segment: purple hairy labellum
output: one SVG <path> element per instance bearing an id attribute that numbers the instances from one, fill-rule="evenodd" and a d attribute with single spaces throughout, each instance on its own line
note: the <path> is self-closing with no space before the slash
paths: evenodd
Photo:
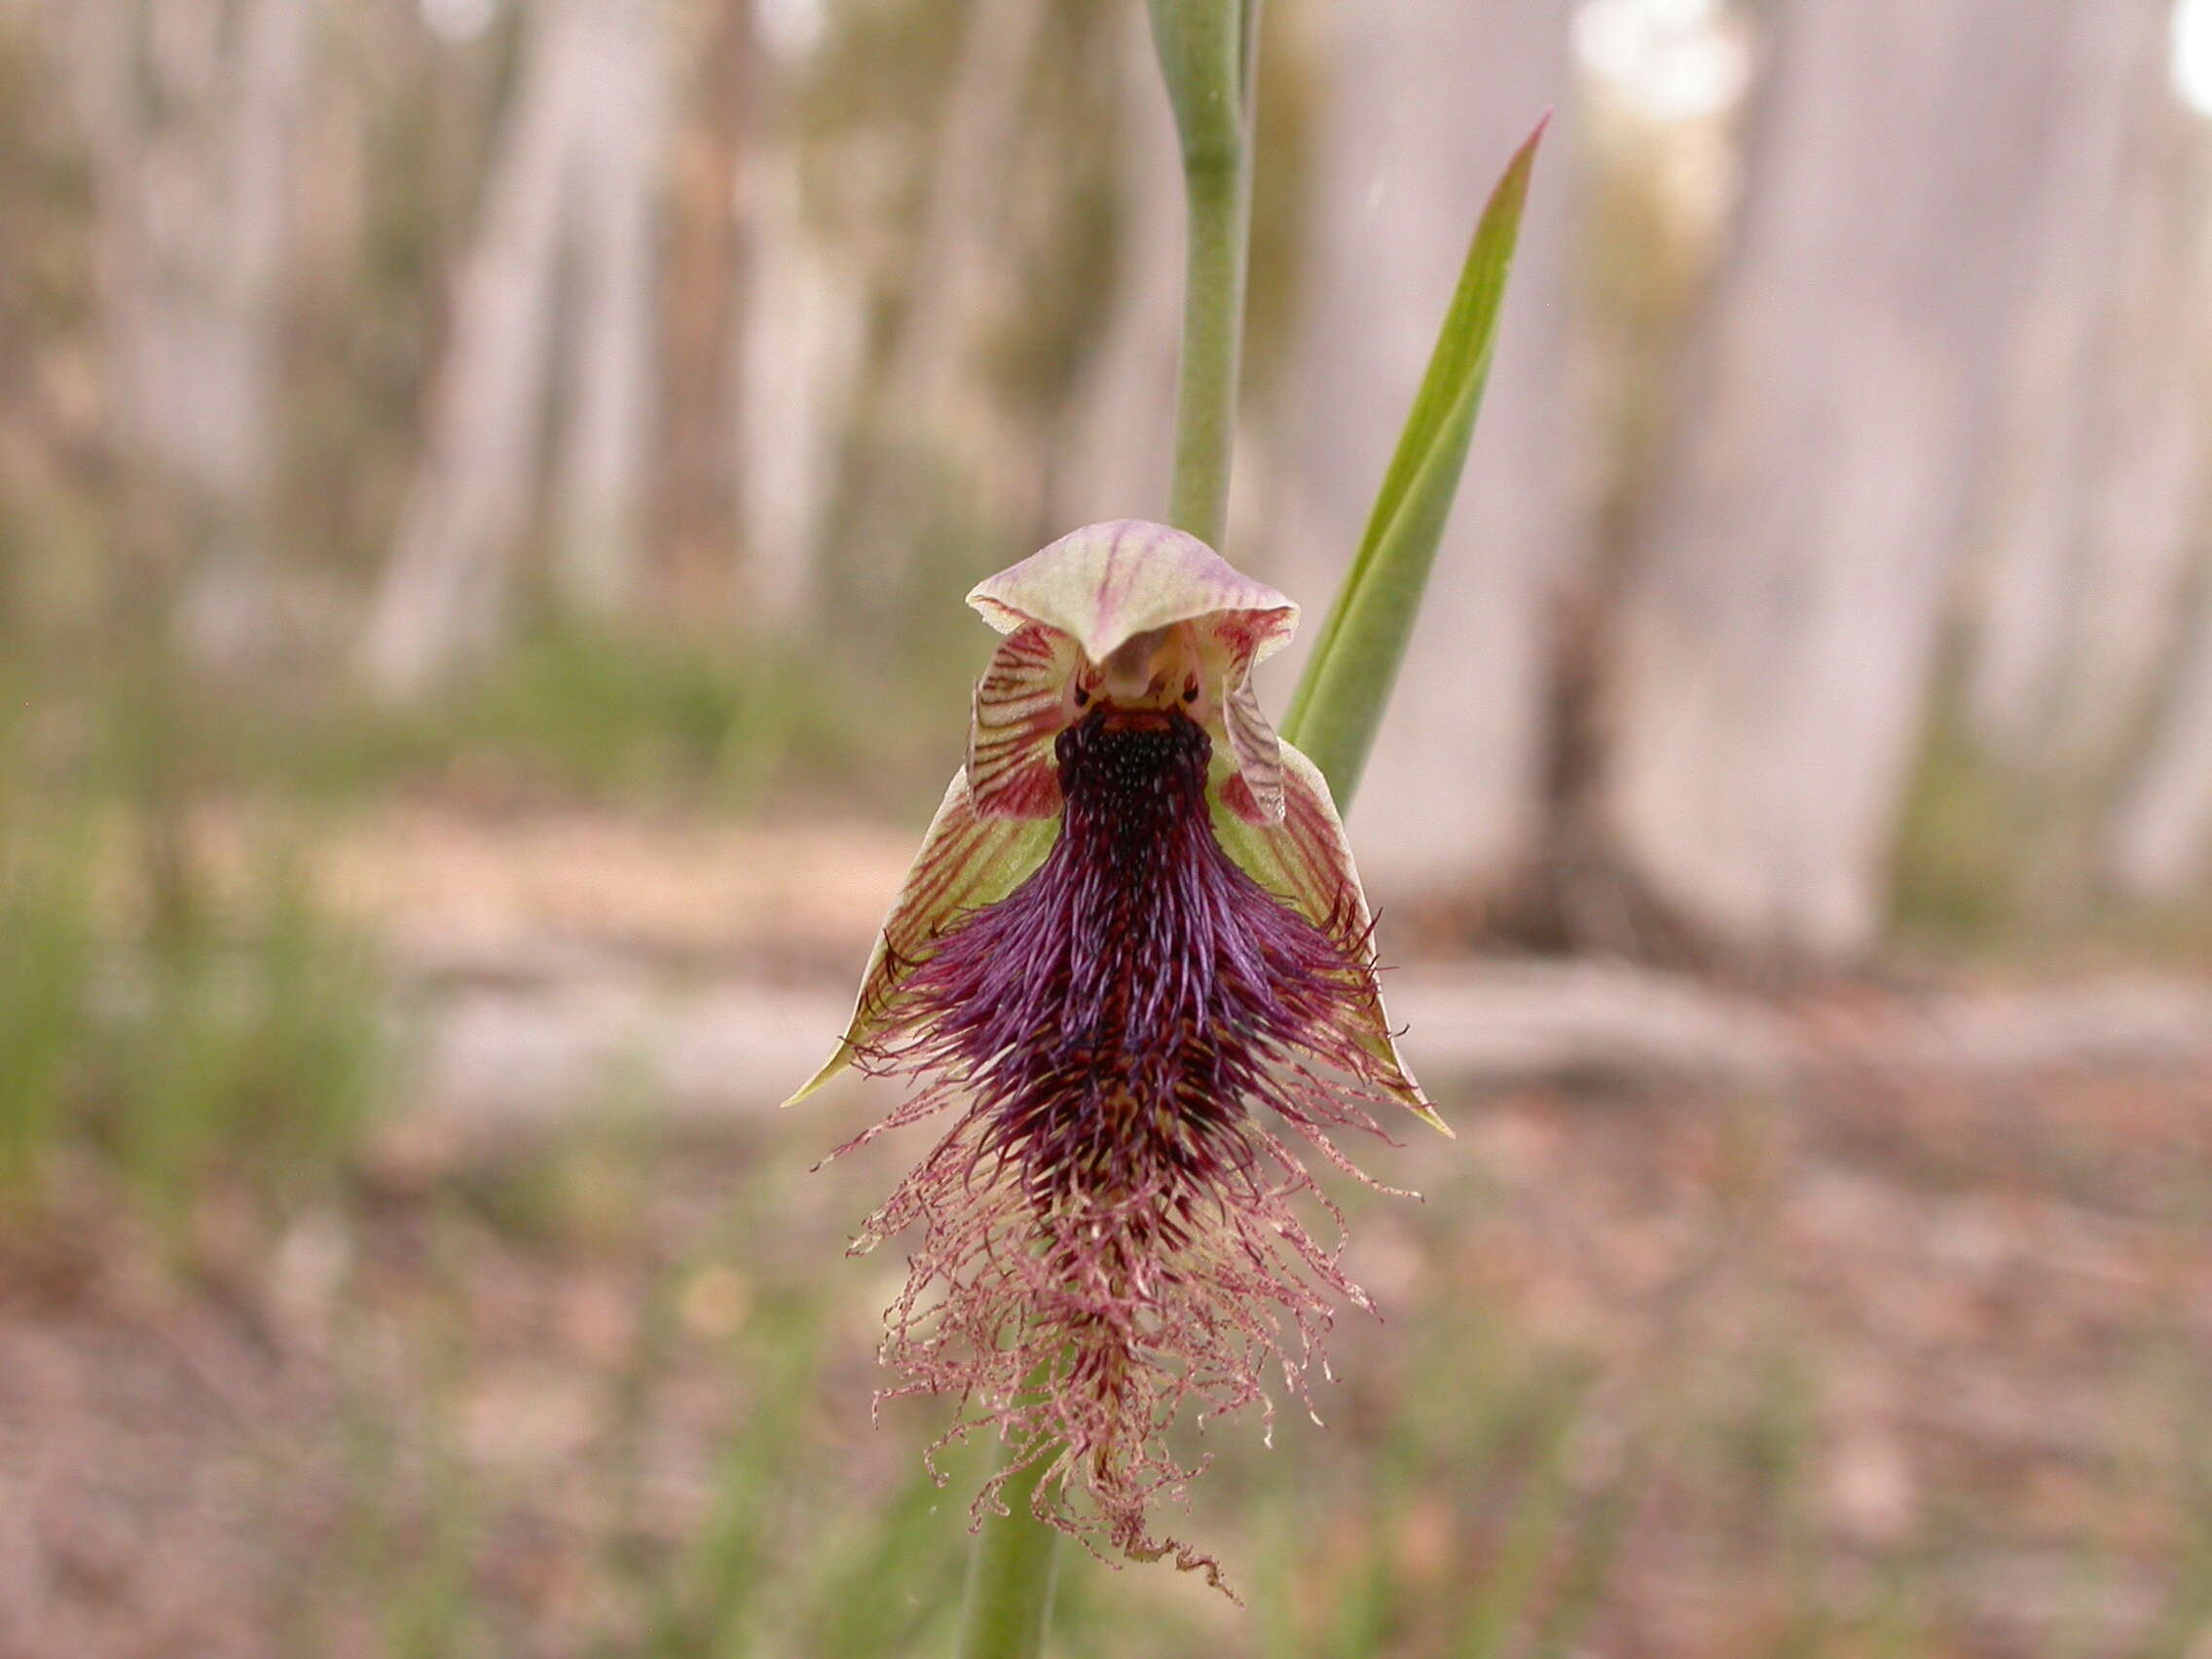
<path id="1" fill-rule="evenodd" d="M 970 601 L 1007 635 L 977 689 L 971 748 L 889 920 L 840 1049 L 802 1095 L 848 1063 L 913 1083 L 907 1102 L 854 1142 L 945 1112 L 954 1125 L 866 1226 L 856 1250 L 918 1230 L 907 1286 L 889 1313 L 884 1355 L 906 1392 L 946 1392 L 965 1406 L 954 1436 L 993 1424 L 1024 1462 L 1044 1462 L 1038 1513 L 1069 1531 L 1214 1573 L 1211 1560 L 1151 1530 L 1147 1509 L 1194 1476 L 1164 1442 L 1186 1403 L 1207 1418 L 1269 1402 L 1271 1373 L 1300 1399 L 1337 1301 L 1368 1302 L 1296 1213 L 1302 1199 L 1341 1222 L 1292 1148 L 1298 1141 L 1356 1176 L 1330 1137 L 1346 1127 L 1379 1133 L 1374 1113 L 1404 1107 L 1442 1126 L 1396 1052 L 1381 1005 L 1367 909 L 1325 783 L 1267 723 L 1248 685 L 1251 664 L 1288 638 L 1296 608 L 1179 532 L 1131 520 L 1080 531 L 975 590 Z"/>

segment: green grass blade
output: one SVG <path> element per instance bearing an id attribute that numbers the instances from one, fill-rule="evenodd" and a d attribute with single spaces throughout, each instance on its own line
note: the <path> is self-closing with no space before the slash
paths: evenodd
<path id="1" fill-rule="evenodd" d="M 1347 805 L 1358 782 L 1410 635 L 1464 464 L 1489 372 L 1499 313 L 1521 222 L 1536 149 L 1549 116 L 1513 156 L 1485 208 L 1423 380 L 1388 467 L 1355 558 L 1325 623 L 1282 726 L 1282 733 L 1320 766 L 1341 808 Z"/>

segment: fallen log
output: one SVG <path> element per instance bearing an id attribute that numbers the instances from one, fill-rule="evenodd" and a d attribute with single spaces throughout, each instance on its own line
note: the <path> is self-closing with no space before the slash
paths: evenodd
<path id="1" fill-rule="evenodd" d="M 1384 987 L 1410 1060 L 1433 1089 L 1547 1082 L 1628 1082 L 1764 1093 L 1848 1067 L 1952 1075 L 1988 1075 L 2145 1065 L 2212 1068 L 2212 981 L 2120 979 L 2028 990 L 1949 991 L 1923 997 L 1853 995 L 1845 1019 L 1833 1005 L 1775 1002 L 1675 975 L 1604 962 L 1478 961 L 1395 971 Z M 840 990 L 724 979 L 669 983 L 603 955 L 573 964 L 582 974 L 530 981 L 447 982 L 410 1017 L 417 1109 L 475 1124 L 522 1128 L 643 1099 L 682 1118 L 765 1113 L 830 1051 L 848 1012 Z"/>

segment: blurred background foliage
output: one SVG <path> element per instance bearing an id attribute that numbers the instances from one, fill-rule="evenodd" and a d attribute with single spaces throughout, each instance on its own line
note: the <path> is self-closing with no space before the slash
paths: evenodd
<path id="1" fill-rule="evenodd" d="M 884 1103 L 864 1089 L 789 1122 L 767 1109 L 807 1067 L 960 743 L 982 636 L 957 605 L 966 585 L 1081 521 L 1164 510 L 1182 231 L 1170 132 L 1131 0 L 0 0 L 0 1652 L 866 1654 L 940 1648 L 960 1569 L 962 1478 L 940 1493 L 917 1462 L 939 1418 L 911 1402 L 866 1422 L 887 1267 L 839 1255 L 894 1163 L 808 1168 Z M 1068 1566 L 1056 1641 L 1065 1654 L 2200 1654 L 2212 1615 L 2212 1490 L 2201 1382 L 2212 1359 L 2212 554 L 2207 553 L 2206 250 L 2212 9 L 2198 0 L 1274 0 L 1266 13 L 1247 396 L 1229 554 L 1320 611 L 1352 545 L 1489 182 L 1541 108 L 1557 105 L 1483 426 L 1432 602 L 1352 829 L 1409 988 L 1410 1047 L 1465 1138 L 1390 1155 L 1422 1208 L 1352 1195 L 1353 1257 L 1391 1323 L 1347 1331 L 1327 1430 L 1225 1426 L 1191 1527 L 1229 1561 L 1241 1609 L 1161 1572 Z"/>

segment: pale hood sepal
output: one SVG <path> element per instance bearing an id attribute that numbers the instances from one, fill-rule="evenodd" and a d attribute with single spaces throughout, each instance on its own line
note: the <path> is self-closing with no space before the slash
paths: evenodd
<path id="1" fill-rule="evenodd" d="M 1140 520 L 1119 520 L 1084 527 L 972 588 L 967 601 L 994 629 L 1009 634 L 1029 623 L 1041 623 L 1070 637 L 1091 663 L 1103 663 L 1120 645 L 1141 634 L 1203 618 L 1209 629 L 1224 633 L 1223 649 L 1249 664 L 1264 659 L 1288 641 L 1297 626 L 1298 607 L 1283 594 L 1237 571 L 1205 543 L 1170 527 Z"/>
<path id="2" fill-rule="evenodd" d="M 825 1065 L 782 1104 L 797 1105 L 853 1063 L 857 1053 L 888 1027 L 891 1008 L 908 972 L 931 952 L 933 940 L 964 912 L 1003 900 L 1043 864 L 1059 833 L 1060 818 L 983 817 L 977 810 L 964 768 L 955 774 L 871 952 L 848 1027 Z"/>

